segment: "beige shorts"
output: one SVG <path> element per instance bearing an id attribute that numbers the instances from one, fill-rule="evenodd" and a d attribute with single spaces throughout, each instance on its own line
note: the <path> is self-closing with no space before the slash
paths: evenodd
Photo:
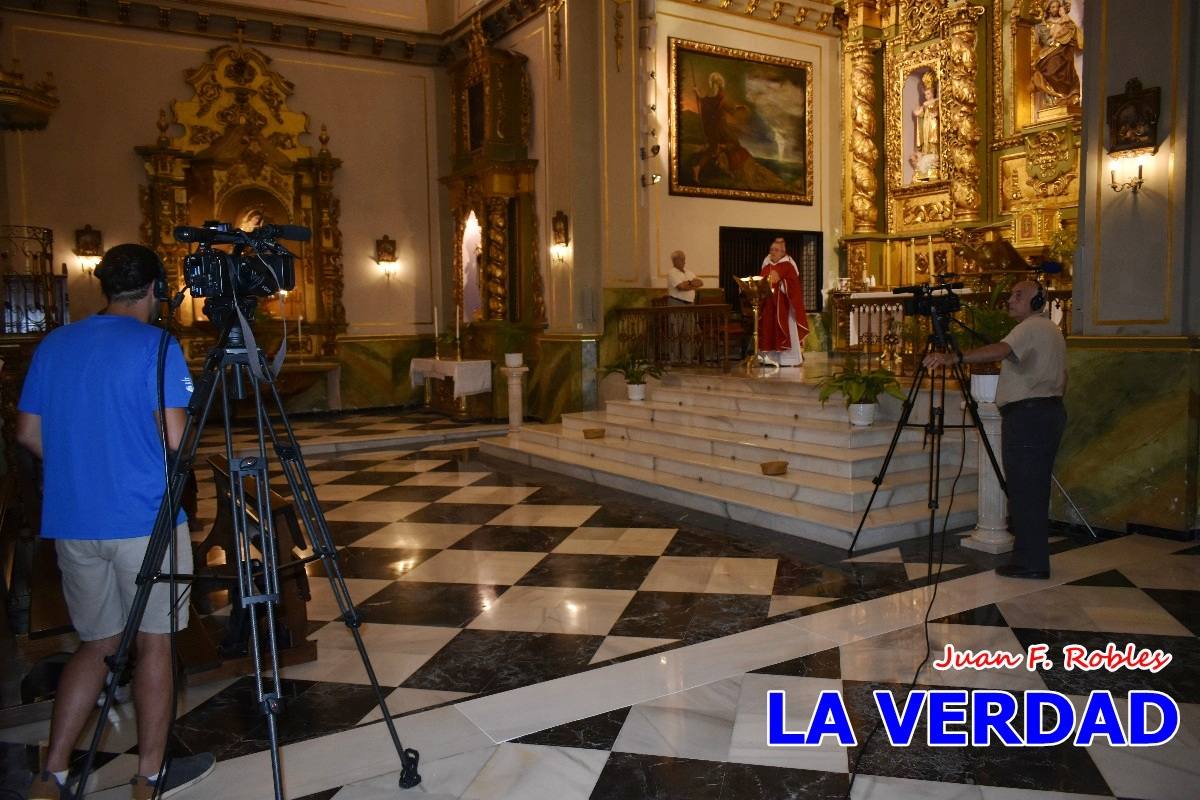
<path id="1" fill-rule="evenodd" d="M 124 629 L 137 588 L 136 579 L 144 559 L 150 536 L 130 538 L 98 540 L 56 539 L 58 562 L 63 578 L 63 589 L 71 620 L 81 640 L 94 641 L 119 635 Z M 172 605 L 169 582 L 159 582 L 152 589 L 139 630 L 146 633 L 165 634 L 171 631 L 169 611 Z M 192 549 L 188 526 L 185 521 L 176 527 L 177 574 L 192 574 Z M 183 630 L 188 624 L 189 583 L 176 583 L 178 615 L 177 630 Z M 162 566 L 163 574 L 171 572 L 169 549 Z"/>

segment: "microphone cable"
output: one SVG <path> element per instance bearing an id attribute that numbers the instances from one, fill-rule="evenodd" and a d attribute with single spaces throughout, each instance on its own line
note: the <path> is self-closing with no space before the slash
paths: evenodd
<path id="1" fill-rule="evenodd" d="M 958 470 L 951 487 L 949 500 L 943 521 L 936 572 L 927 577 L 933 580 L 933 590 L 922 621 L 925 643 L 925 654 L 906 687 L 906 703 L 917 682 L 921 672 L 931 657 L 932 649 L 929 625 L 930 617 L 941 581 L 944 562 L 946 534 L 956 495 L 957 486 L 965 466 L 966 436 L 965 416 L 967 412 L 964 408 L 964 423 L 961 429 L 962 435 Z M 881 715 L 876 721 L 862 745 L 850 771 L 845 800 L 850 800 L 856 777 L 870 745 L 882 723 Z"/>

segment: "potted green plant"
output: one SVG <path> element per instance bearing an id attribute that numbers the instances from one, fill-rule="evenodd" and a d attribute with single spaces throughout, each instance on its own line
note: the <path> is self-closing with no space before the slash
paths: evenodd
<path id="1" fill-rule="evenodd" d="M 879 396 L 885 393 L 902 400 L 904 396 L 896 376 L 891 370 L 882 367 L 867 371 L 862 370 L 857 362 L 847 360 L 842 371 L 825 377 L 818 385 L 820 401 L 824 404 L 836 393 L 843 395 L 849 413 L 851 425 L 868 426 L 874 422 Z"/>
<path id="2" fill-rule="evenodd" d="M 640 401 L 645 399 L 646 381 L 647 377 L 661 378 L 664 373 L 664 368 L 644 358 L 631 354 L 627 354 L 620 359 L 604 368 L 604 377 L 613 374 L 620 374 L 624 377 L 627 387 L 627 395 L 630 400 Z"/>

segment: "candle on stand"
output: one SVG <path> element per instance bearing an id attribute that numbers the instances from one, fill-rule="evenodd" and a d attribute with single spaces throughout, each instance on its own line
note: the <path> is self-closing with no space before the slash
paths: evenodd
<path id="1" fill-rule="evenodd" d="M 929 273 L 932 275 L 937 273 L 934 266 L 934 254 L 932 240 L 932 235 L 929 235 L 927 241 L 929 265 Z"/>
<path id="2" fill-rule="evenodd" d="M 298 318 L 297 333 L 298 346 L 302 349 L 302 329 L 303 317 L 301 314 Z"/>
<path id="3" fill-rule="evenodd" d="M 460 339 L 460 315 L 456 308 L 455 321 L 455 339 L 457 343 Z"/>
<path id="4" fill-rule="evenodd" d="M 433 310 L 433 327 L 434 333 L 436 338 L 438 334 L 438 310 L 436 305 L 434 305 Z"/>

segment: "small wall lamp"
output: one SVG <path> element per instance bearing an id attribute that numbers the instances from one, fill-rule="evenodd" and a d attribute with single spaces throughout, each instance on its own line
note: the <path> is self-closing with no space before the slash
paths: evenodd
<path id="1" fill-rule="evenodd" d="M 1133 159 L 1115 159 L 1110 162 L 1110 187 L 1116 192 L 1121 192 L 1127 189 L 1135 196 L 1143 183 L 1143 165 L 1141 157 Z M 1124 177 L 1130 173 L 1122 172 L 1123 181 L 1119 183 L 1117 179 L 1118 164 L 1131 163 L 1137 166 L 1136 177 Z"/>
<path id="2" fill-rule="evenodd" d="M 559 210 L 552 216 L 552 242 L 551 251 L 555 258 L 561 262 L 565 257 L 570 244 L 569 217 L 564 211 Z"/>
<path id="3" fill-rule="evenodd" d="M 88 276 L 92 276 L 103 255 L 103 249 L 102 232 L 93 228 L 89 224 L 75 231 L 75 247 L 73 251 L 77 258 L 82 272 Z"/>
<path id="4" fill-rule="evenodd" d="M 376 240 L 375 247 L 375 261 L 380 267 L 385 277 L 389 279 L 396 272 L 397 268 L 396 242 L 385 234 L 381 239 Z"/>
<path id="5" fill-rule="evenodd" d="M 641 175 L 641 183 L 644 187 L 648 187 L 652 185 L 657 184 L 662 181 L 662 175 L 655 173 L 650 173 Z"/>

